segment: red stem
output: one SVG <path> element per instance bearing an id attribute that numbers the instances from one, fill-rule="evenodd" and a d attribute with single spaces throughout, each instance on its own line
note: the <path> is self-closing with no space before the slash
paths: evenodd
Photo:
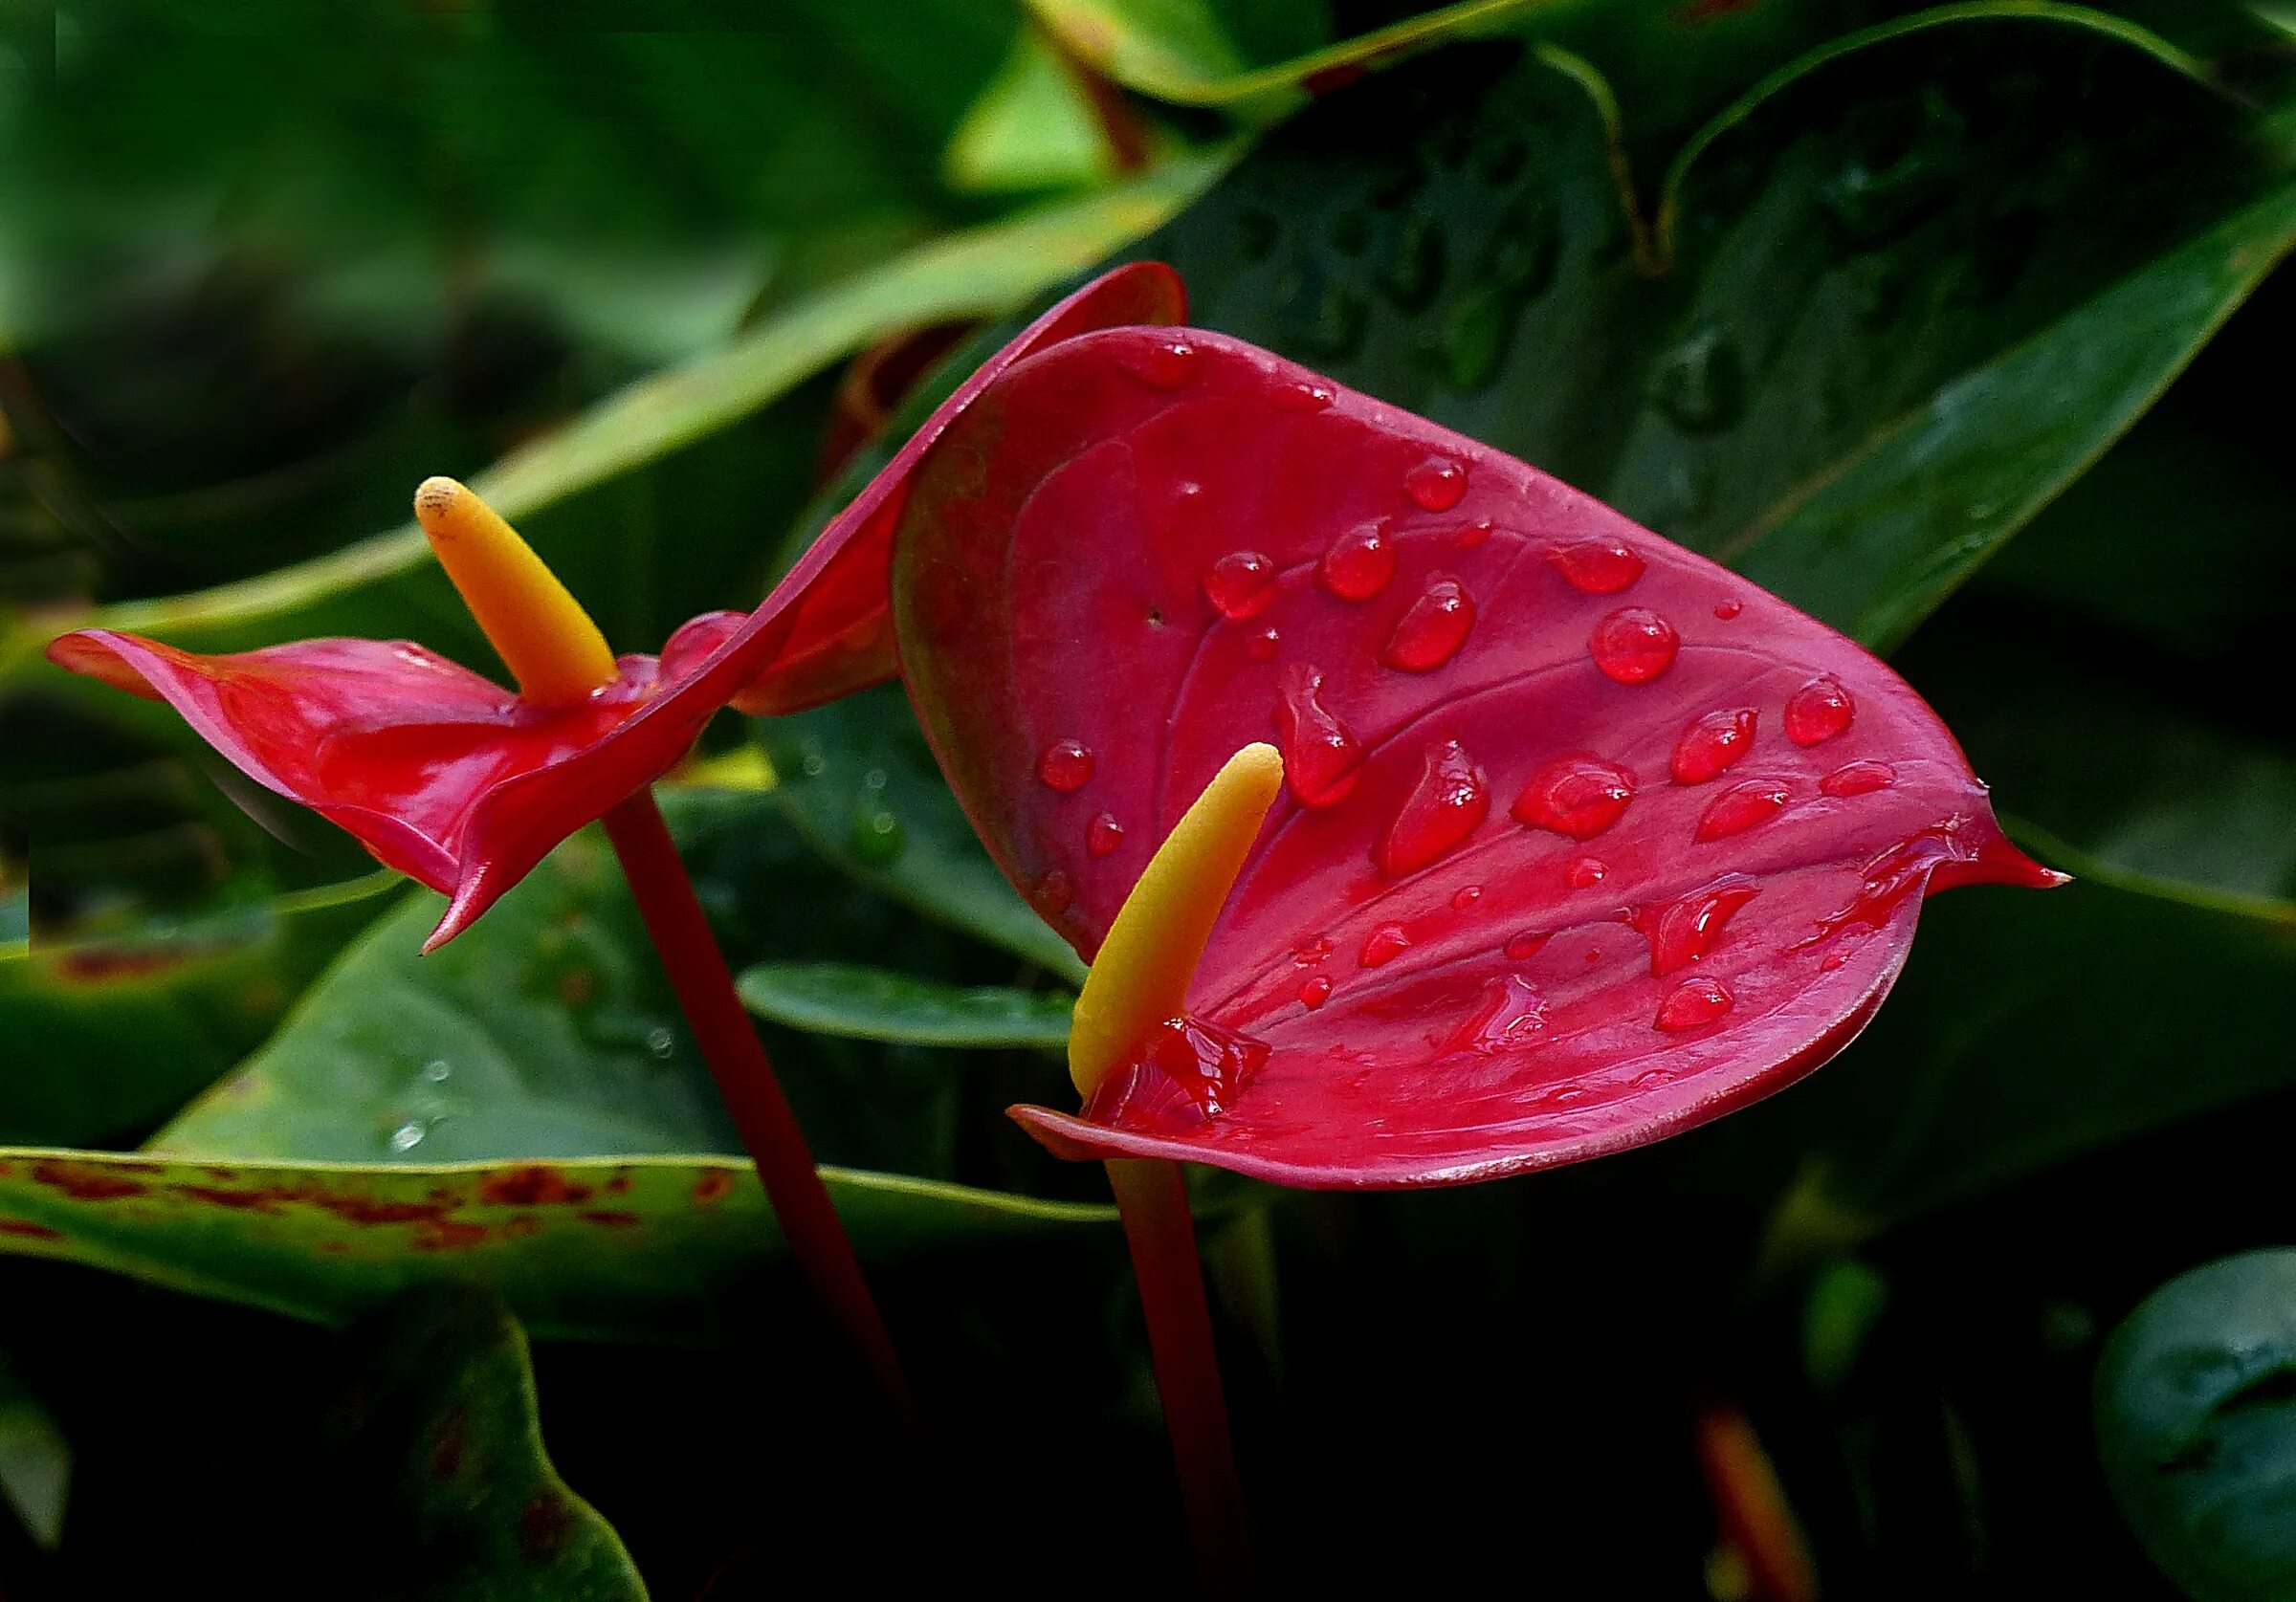
<path id="1" fill-rule="evenodd" d="M 1194 1228 L 1181 1166 L 1169 1160 L 1119 1158 L 1105 1162 L 1133 1258 L 1148 1330 L 1152 1357 L 1203 1594 L 1237 1596 L 1249 1591 L 1252 1565 L 1242 1486 L 1237 1474 Z"/>
<path id="2" fill-rule="evenodd" d="M 734 988 L 732 977 L 650 788 L 641 790 L 605 814 L 604 823 L 688 1022 L 754 1164 L 793 1256 L 835 1323 L 850 1338 L 901 1419 L 914 1418 L 913 1401 L 880 1313 L 761 1041 Z"/>

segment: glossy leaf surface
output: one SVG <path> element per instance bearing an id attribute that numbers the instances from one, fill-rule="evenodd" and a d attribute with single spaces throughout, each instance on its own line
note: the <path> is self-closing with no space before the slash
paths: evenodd
<path id="1" fill-rule="evenodd" d="M 1908 686 L 1853 643 L 1525 465 L 1219 335 L 1116 329 L 1041 355 L 989 388 L 928 460 L 901 532 L 894 582 L 904 671 L 950 779 L 999 863 L 1046 917 L 1089 957 L 1158 842 L 1233 750 L 1274 736 L 1289 780 L 1189 990 L 1191 1023 L 1104 1082 L 1081 1119 L 1031 1108 L 1020 1115 L 1058 1151 L 1182 1156 L 1296 1184 L 1453 1183 L 1596 1155 L 1688 1128 L 1776 1088 L 1832 1055 L 1869 1018 L 1902 964 L 1924 892 L 1971 880 L 2052 881 L 2006 844 L 1950 735 Z"/>
<path id="2" fill-rule="evenodd" d="M 897 972 L 849 964 L 764 963 L 744 971 L 737 980 L 743 1003 L 756 1016 L 811 1033 L 948 1047 L 1060 1049 L 1068 1040 L 1073 997 L 999 987 L 964 987 L 921 980 Z"/>
<path id="3" fill-rule="evenodd" d="M 660 658 L 624 656 L 619 678 L 572 708 L 536 706 L 444 658 L 407 642 L 320 639 L 212 658 L 107 629 L 67 634 L 49 652 L 59 665 L 170 704 L 232 764 L 271 789 L 316 809 L 359 838 L 379 859 L 454 899 L 432 944 L 463 929 L 568 834 L 665 772 L 689 749 L 708 718 L 740 691 L 753 710 L 789 711 L 888 676 L 893 669 L 884 592 L 892 528 L 910 471 L 939 432 L 1009 362 L 1090 327 L 1178 318 L 1182 298 L 1168 270 L 1148 264 L 1110 273 L 1053 308 L 964 384 L 830 526 L 810 553 L 755 613 L 705 615 L 677 631 Z"/>
<path id="4" fill-rule="evenodd" d="M 2095 1398 L 2098 1449 L 2112 1494 L 2148 1552 L 2195 1602 L 2272 1602 L 2296 1591 L 2296 1250 L 2246 1252 L 2190 1270 L 2153 1291 L 2111 1336 L 2098 1365 Z"/>

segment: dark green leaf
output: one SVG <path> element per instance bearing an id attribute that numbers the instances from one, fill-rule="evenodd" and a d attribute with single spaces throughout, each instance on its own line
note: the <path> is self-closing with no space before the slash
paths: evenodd
<path id="1" fill-rule="evenodd" d="M 0 1501 L 10 1505 L 36 1545 L 53 1548 L 61 1537 L 73 1460 L 71 1447 L 58 1425 L 25 1384 L 4 1353 L 0 1353 Z"/>
<path id="2" fill-rule="evenodd" d="M 989 858 L 948 790 L 900 686 L 891 684 L 794 717 L 761 720 L 756 727 L 780 779 L 773 796 L 796 826 L 828 857 L 867 885 L 935 918 L 996 943 L 1056 974 L 1080 980 L 1084 967 L 1070 947 L 1023 901 Z"/>
<path id="3" fill-rule="evenodd" d="M 379 1309 L 347 1336 L 350 1383 L 327 1421 L 339 1499 L 364 1555 L 357 1593 L 382 1601 L 483 1596 L 490 1602 L 645 1602 L 646 1589 L 614 1529 L 561 1479 L 544 1449 L 536 1389 L 523 1330 L 497 1296 L 465 1285 L 410 1290 Z"/>
<path id="4" fill-rule="evenodd" d="M 2153 1291 L 2111 1336 L 2099 1362 L 2095 1394 L 2097 1444 L 2113 1495 L 2147 1551 L 2195 1602 L 2283 1602 L 2296 1594 L 2296 1249 L 2245 1252 L 2187 1272 Z"/>
<path id="5" fill-rule="evenodd" d="M 1203 200 L 1137 248 L 1187 276 L 1197 321 L 1248 338 L 1534 462 L 1870 641 L 1892 642 L 2124 429 L 2296 237 L 2296 191 L 2263 175 L 2250 117 L 2194 79 L 2166 46 L 2091 13 L 2003 8 L 1941 11 L 1829 49 L 1776 75 L 1692 139 L 1665 179 L 1656 227 L 1646 230 L 1619 189 L 1617 116 L 1590 68 L 1555 53 L 1465 46 L 1334 95 L 1271 137 Z"/>
<path id="6" fill-rule="evenodd" d="M 751 967 L 739 977 L 742 1001 L 754 1014 L 792 1028 L 861 1039 L 954 1047 L 1063 1049 L 1068 1039 L 1074 997 L 998 987 L 961 987 L 916 979 L 904 974 L 851 964 L 768 963 Z"/>

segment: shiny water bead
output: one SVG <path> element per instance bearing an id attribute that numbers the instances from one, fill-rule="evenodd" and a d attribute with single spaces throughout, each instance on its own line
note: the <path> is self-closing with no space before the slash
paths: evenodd
<path id="1" fill-rule="evenodd" d="M 1329 999 L 1334 988 L 1334 981 L 1327 976 L 1314 976 L 1300 985 L 1296 994 L 1299 1001 L 1311 1010 L 1321 1006 Z"/>
<path id="2" fill-rule="evenodd" d="M 1602 595 L 1613 594 L 1631 585 L 1645 570 L 1645 560 L 1623 541 L 1609 538 L 1590 538 L 1547 550 L 1546 559 L 1568 582 L 1584 593 Z"/>
<path id="3" fill-rule="evenodd" d="M 1839 735 L 1849 727 L 1854 715 L 1854 704 L 1846 689 L 1832 675 L 1821 675 L 1798 690 L 1785 705 L 1783 722 L 1787 735 L 1797 746 L 1814 746 Z"/>
<path id="4" fill-rule="evenodd" d="M 1416 505 L 1429 513 L 1446 512 L 1459 504 L 1467 489 L 1467 472 L 1463 464 L 1446 457 L 1431 456 L 1406 471 L 1403 479 L 1405 492 Z"/>
<path id="5" fill-rule="evenodd" d="M 1399 809 L 1380 848 L 1380 865 L 1389 877 L 1401 877 L 1426 866 L 1464 842 L 1486 819 L 1490 806 L 1488 779 L 1456 740 L 1437 745 L 1425 755 L 1422 775 Z"/>
<path id="6" fill-rule="evenodd" d="M 1695 828 L 1694 838 L 1702 844 L 1740 833 L 1775 818 L 1790 801 L 1790 789 L 1783 781 L 1757 779 L 1737 783 L 1714 798 L 1703 813 Z"/>
<path id="7" fill-rule="evenodd" d="M 1743 603 L 1732 597 L 1719 603 L 1713 607 L 1713 614 L 1716 619 L 1723 621 L 1730 621 L 1739 616 L 1743 609 Z"/>
<path id="8" fill-rule="evenodd" d="M 1062 739 L 1047 747 L 1041 755 L 1038 766 L 1039 779 L 1049 787 L 1063 793 L 1072 792 L 1080 788 L 1092 779 L 1094 768 L 1094 759 L 1090 750 L 1075 739 Z"/>
<path id="9" fill-rule="evenodd" d="M 1483 518 L 1460 527 L 1453 536 L 1453 542 L 1460 550 L 1470 550 L 1480 546 L 1488 540 L 1493 529 L 1493 524 L 1490 518 Z"/>
<path id="10" fill-rule="evenodd" d="M 1064 870 L 1053 869 L 1045 873 L 1037 882 L 1032 901 L 1039 911 L 1048 916 L 1056 915 L 1067 911 L 1073 903 L 1075 894 L 1072 881 Z"/>
<path id="11" fill-rule="evenodd" d="M 1353 790 L 1362 769 L 1364 755 L 1358 738 L 1320 702 L 1323 674 L 1306 665 L 1294 664 L 1283 673 L 1278 705 L 1273 715 L 1288 785 L 1294 799 L 1305 807 L 1328 807 L 1343 801 Z"/>
<path id="12" fill-rule="evenodd" d="M 1136 351 L 1129 351 L 1121 358 L 1127 370 L 1152 387 L 1168 391 L 1181 388 L 1192 375 L 1197 360 L 1196 347 L 1184 340 L 1163 339 Z"/>
<path id="13" fill-rule="evenodd" d="M 1225 618 L 1231 621 L 1247 620 L 1265 610 L 1274 598 L 1278 569 L 1270 558 L 1258 551 L 1241 550 L 1217 559 L 1203 576 L 1203 588 L 1207 600 Z"/>
<path id="14" fill-rule="evenodd" d="M 1096 816 L 1088 826 L 1087 841 L 1089 854 L 1094 858 L 1103 858 L 1114 852 L 1120 844 L 1124 834 L 1123 824 L 1111 813 L 1103 812 Z"/>
<path id="15" fill-rule="evenodd" d="M 1469 885 L 1462 888 L 1453 893 L 1450 904 L 1454 910 L 1463 912 L 1470 911 L 1479 903 L 1483 893 L 1481 886 Z"/>
<path id="16" fill-rule="evenodd" d="M 1358 964 L 1365 968 L 1375 968 L 1384 965 L 1409 948 L 1411 942 L 1401 924 L 1390 922 L 1374 929 L 1366 938 L 1359 952 Z"/>
<path id="17" fill-rule="evenodd" d="M 1272 660 L 1277 653 L 1280 643 L 1280 633 L 1274 626 L 1268 626 L 1250 635 L 1246 644 L 1246 654 L 1251 661 L 1264 662 Z"/>
<path id="18" fill-rule="evenodd" d="M 1582 857 L 1573 861 L 1569 866 L 1566 874 L 1567 883 L 1574 889 L 1589 889 L 1601 883 L 1607 877 L 1608 869 L 1606 865 L 1595 857 Z"/>
<path id="19" fill-rule="evenodd" d="M 1657 677 L 1672 665 L 1680 647 L 1679 635 L 1670 623 L 1652 610 L 1640 606 L 1622 608 L 1605 616 L 1596 626 L 1589 640 L 1589 650 L 1598 669 L 1609 679 L 1622 684 L 1640 684 Z"/>
<path id="20" fill-rule="evenodd" d="M 1487 980 L 1477 1009 L 1446 1044 L 1447 1050 L 1491 1055 L 1522 1049 L 1538 1043 L 1545 1030 L 1545 999 L 1535 987 L 1521 976 L 1510 974 Z"/>
<path id="21" fill-rule="evenodd" d="M 1278 387 L 1272 395 L 1273 404 L 1282 410 L 1304 413 L 1319 411 L 1328 408 L 1336 397 L 1333 388 L 1326 384 L 1311 382 L 1300 382 Z"/>
<path id="22" fill-rule="evenodd" d="M 1511 808 L 1512 816 L 1528 826 L 1549 829 L 1580 842 L 1594 837 L 1612 826 L 1625 811 L 1635 787 L 1635 776 L 1622 765 L 1592 755 L 1578 753 L 1556 757 L 1532 775 Z"/>
<path id="23" fill-rule="evenodd" d="M 1503 955 L 1511 960 L 1526 961 L 1536 955 L 1552 937 L 1550 933 L 1533 931 L 1523 931 L 1510 937 L 1503 948 Z"/>
<path id="24" fill-rule="evenodd" d="M 1398 621 L 1380 657 L 1383 665 L 1402 671 L 1429 672 L 1450 660 L 1460 649 L 1473 627 L 1475 605 L 1457 580 L 1439 574 Z"/>
<path id="25" fill-rule="evenodd" d="M 1825 775 L 1820 781 L 1821 792 L 1830 797 L 1848 798 L 1890 787 L 1896 779 L 1895 769 L 1888 763 L 1870 760 L 1861 760 L 1848 763 Z"/>
<path id="26" fill-rule="evenodd" d="M 1669 759 L 1670 774 L 1677 783 L 1691 784 L 1711 780 L 1746 756 L 1754 743 L 1756 716 L 1752 708 L 1710 713 L 1690 723 L 1678 738 Z"/>
<path id="27" fill-rule="evenodd" d="M 1734 1005 L 1734 997 L 1729 986 L 1720 979 L 1695 975 L 1675 987 L 1662 1002 L 1654 1021 L 1657 1028 L 1669 1032 L 1685 1032 L 1711 1024 L 1730 1013 Z"/>
<path id="28" fill-rule="evenodd" d="M 1340 535 L 1326 552 L 1319 568 L 1320 582 L 1329 593 L 1344 601 L 1366 602 L 1380 593 L 1395 576 L 1398 559 L 1382 519 L 1361 524 Z"/>
<path id="29" fill-rule="evenodd" d="M 1628 919 L 1630 926 L 1645 936 L 1650 947 L 1652 976 L 1665 977 L 1701 959 L 1714 948 L 1730 919 L 1758 893 L 1758 888 L 1743 875 L 1733 875 L 1690 892 L 1660 908 L 1637 910 Z"/>
<path id="30" fill-rule="evenodd" d="M 1223 1112 L 1271 1053 L 1268 1043 L 1196 1018 L 1181 1016 L 1159 1024 L 1150 1043 L 1146 1059 L 1189 1095 L 1207 1117 Z"/>

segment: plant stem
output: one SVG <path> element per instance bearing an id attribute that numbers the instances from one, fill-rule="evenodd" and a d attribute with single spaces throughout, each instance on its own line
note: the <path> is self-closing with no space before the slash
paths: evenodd
<path id="1" fill-rule="evenodd" d="M 1150 1341 L 1151 1353 L 1196 1563 L 1199 1589 L 1206 1595 L 1234 1596 L 1249 1591 L 1252 1567 L 1243 1491 L 1237 1472 L 1194 1228 L 1181 1166 L 1169 1160 L 1119 1158 L 1105 1163 L 1133 1258 Z"/>
<path id="2" fill-rule="evenodd" d="M 756 1030 L 734 988 L 732 977 L 650 788 L 641 790 L 605 814 L 604 823 L 678 1000 L 755 1166 L 791 1253 L 836 1325 L 851 1339 L 899 1419 L 914 1420 L 914 1407 L 903 1373 L 874 1300 Z"/>

